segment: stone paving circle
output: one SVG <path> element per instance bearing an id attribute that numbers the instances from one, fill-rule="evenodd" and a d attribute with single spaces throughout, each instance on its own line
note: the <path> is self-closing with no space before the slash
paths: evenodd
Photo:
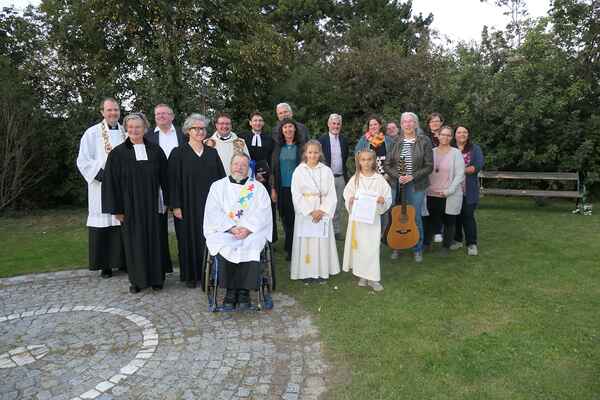
<path id="1" fill-rule="evenodd" d="M 145 290 L 138 294 L 129 294 L 127 275 L 120 273 L 109 279 L 101 279 L 96 272 L 77 270 L 0 279 L 0 399 L 78 399 L 252 399 L 317 400 L 325 394 L 327 367 L 322 352 L 319 334 L 310 317 L 291 297 L 278 293 L 274 294 L 275 308 L 268 312 L 226 313 L 209 313 L 205 293 L 198 289 L 190 289 L 180 282 L 177 273 L 169 275 L 162 291 Z"/>

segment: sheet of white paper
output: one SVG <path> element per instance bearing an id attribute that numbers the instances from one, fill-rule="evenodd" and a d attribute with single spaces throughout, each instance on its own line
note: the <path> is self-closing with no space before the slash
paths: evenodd
<path id="1" fill-rule="evenodd" d="M 148 158 L 145 145 L 143 144 L 134 144 L 134 148 L 136 159 L 136 161 L 143 161 L 148 160 Z"/>
<path id="2" fill-rule="evenodd" d="M 329 233 L 329 225 L 330 221 L 328 217 L 324 217 L 317 223 L 313 223 L 311 216 L 302 216 L 300 220 L 298 236 L 300 237 L 315 238 L 327 238 Z"/>
<path id="3" fill-rule="evenodd" d="M 356 196 L 352 207 L 351 220 L 362 223 L 373 224 L 375 221 L 377 205 L 377 193 L 369 192 L 359 192 Z"/>

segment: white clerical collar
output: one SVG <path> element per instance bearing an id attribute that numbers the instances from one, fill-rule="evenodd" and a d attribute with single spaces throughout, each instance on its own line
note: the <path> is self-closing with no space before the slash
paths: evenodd
<path id="1" fill-rule="evenodd" d="M 261 132 L 257 132 L 253 131 L 253 135 L 251 143 L 252 146 L 257 147 L 262 147 Z"/>
<path id="2" fill-rule="evenodd" d="M 143 143 L 140 144 L 133 144 L 136 160 L 137 161 L 143 161 L 148 160 L 145 144 Z"/>
<path id="3" fill-rule="evenodd" d="M 175 129 L 173 125 L 171 124 L 170 128 L 166 131 L 164 132 L 157 126 L 154 131 L 156 134 L 156 132 L 167 135 L 174 133 L 175 133 Z"/>
<path id="4" fill-rule="evenodd" d="M 228 132 L 230 133 L 226 136 L 221 136 L 219 132 L 217 131 L 215 134 L 216 138 L 223 141 L 226 141 L 231 139 L 233 135 L 233 132 Z"/>

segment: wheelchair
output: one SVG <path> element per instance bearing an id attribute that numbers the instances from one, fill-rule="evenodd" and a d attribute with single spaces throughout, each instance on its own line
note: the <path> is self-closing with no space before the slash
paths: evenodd
<path id="1" fill-rule="evenodd" d="M 254 291 L 250 290 L 250 301 L 252 305 L 251 310 L 259 311 L 264 310 L 269 310 L 273 308 L 272 292 L 275 290 L 275 268 L 274 264 L 272 244 L 267 242 L 260 255 L 260 262 L 261 272 L 259 276 L 257 284 L 258 290 Z M 235 311 L 223 309 L 223 302 L 225 289 L 219 288 L 218 284 L 220 271 L 218 258 L 209 254 L 206 248 L 205 255 L 204 286 L 203 288 L 208 298 L 208 308 L 209 312 L 214 312 Z"/>

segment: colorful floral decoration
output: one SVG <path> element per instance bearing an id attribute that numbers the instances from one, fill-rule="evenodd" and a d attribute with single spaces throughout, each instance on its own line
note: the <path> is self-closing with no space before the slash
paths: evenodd
<path id="1" fill-rule="evenodd" d="M 239 198 L 236 204 L 238 205 L 237 210 L 228 212 L 228 217 L 236 223 L 238 223 L 241 218 L 244 214 L 244 210 L 249 208 L 250 202 L 254 195 L 254 190 L 255 188 L 254 183 L 249 183 L 244 185 L 240 191 Z"/>

